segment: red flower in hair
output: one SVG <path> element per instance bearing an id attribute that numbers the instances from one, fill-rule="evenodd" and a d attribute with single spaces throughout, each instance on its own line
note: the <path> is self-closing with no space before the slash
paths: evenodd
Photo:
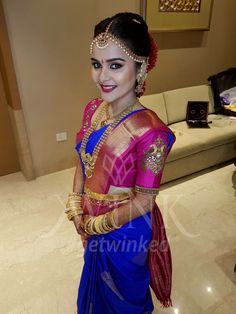
<path id="1" fill-rule="evenodd" d="M 154 39 L 150 33 L 149 32 L 150 42 L 150 52 L 149 59 L 148 63 L 149 63 L 147 68 L 147 72 L 151 71 L 155 66 L 156 64 L 158 52 L 158 48 L 156 43 Z"/>
<path id="2" fill-rule="evenodd" d="M 147 72 L 151 71 L 155 66 L 156 64 L 158 53 L 158 48 L 156 43 L 154 39 L 150 33 L 149 32 L 150 42 L 150 51 L 148 63 L 147 70 Z M 136 95 L 137 97 L 141 97 L 144 93 L 146 89 L 146 81 L 144 81 L 141 91 L 138 93 L 136 93 Z"/>

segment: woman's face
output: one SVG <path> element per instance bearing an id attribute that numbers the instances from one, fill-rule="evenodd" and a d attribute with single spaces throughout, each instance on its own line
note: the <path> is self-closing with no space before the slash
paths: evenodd
<path id="1" fill-rule="evenodd" d="M 109 103 L 115 102 L 119 104 L 124 104 L 128 105 L 135 101 L 136 97 L 134 89 L 135 89 L 135 85 L 137 73 L 136 63 L 121 50 L 117 45 L 110 41 L 109 40 L 109 44 L 105 49 L 98 48 L 95 44 L 93 47 L 93 53 L 91 58 L 92 68 L 92 78 L 95 83 L 99 89 L 101 94 L 101 98 L 105 101 Z"/>

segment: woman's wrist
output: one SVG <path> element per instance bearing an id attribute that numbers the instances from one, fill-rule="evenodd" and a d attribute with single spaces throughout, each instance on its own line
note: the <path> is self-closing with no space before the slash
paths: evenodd
<path id="1" fill-rule="evenodd" d="M 82 193 L 73 192 L 68 194 L 68 200 L 67 200 L 65 213 L 67 214 L 67 218 L 71 221 L 75 216 L 81 215 L 83 214 L 82 203 Z"/>
<path id="2" fill-rule="evenodd" d="M 81 220 L 83 216 L 83 214 L 77 214 L 73 216 L 71 220 L 74 222 L 77 220 Z"/>
<path id="3" fill-rule="evenodd" d="M 84 228 L 85 232 L 89 235 L 104 234 L 119 228 L 123 225 L 119 225 L 115 219 L 114 218 L 114 210 L 111 211 L 106 213 L 105 214 L 94 217 L 90 217 L 85 223 Z"/>

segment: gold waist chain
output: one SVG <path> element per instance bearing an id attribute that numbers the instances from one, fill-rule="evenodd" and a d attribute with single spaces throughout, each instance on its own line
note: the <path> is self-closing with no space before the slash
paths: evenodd
<path id="1" fill-rule="evenodd" d="M 91 191 L 88 187 L 84 186 L 84 191 L 89 197 L 100 201 L 104 200 L 111 201 L 121 201 L 129 198 L 133 195 L 134 189 L 135 188 L 130 189 L 130 191 L 126 192 L 122 192 L 118 194 L 104 194 L 96 192 Z"/>

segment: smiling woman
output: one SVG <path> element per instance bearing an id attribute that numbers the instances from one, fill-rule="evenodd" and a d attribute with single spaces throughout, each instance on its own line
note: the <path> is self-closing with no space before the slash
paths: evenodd
<path id="1" fill-rule="evenodd" d="M 155 201 L 158 192 L 166 158 L 175 140 L 174 134 L 158 117 L 154 112 L 141 105 L 138 99 L 143 93 L 147 74 L 155 65 L 157 57 L 157 48 L 142 17 L 133 13 L 121 13 L 100 22 L 95 28 L 94 38 L 90 46 L 92 77 L 100 92 L 101 98 L 90 101 L 84 109 L 82 125 L 76 136 L 76 149 L 79 156 L 73 183 L 73 191 L 68 198 L 66 213 L 73 222 L 84 244 L 84 264 L 78 292 L 77 314 L 132 313 L 139 314 L 152 313 L 154 308 L 149 285 L 151 286 L 156 296 L 165 307 L 171 306 L 171 282 L 172 274 L 170 250 L 161 213 Z"/>

